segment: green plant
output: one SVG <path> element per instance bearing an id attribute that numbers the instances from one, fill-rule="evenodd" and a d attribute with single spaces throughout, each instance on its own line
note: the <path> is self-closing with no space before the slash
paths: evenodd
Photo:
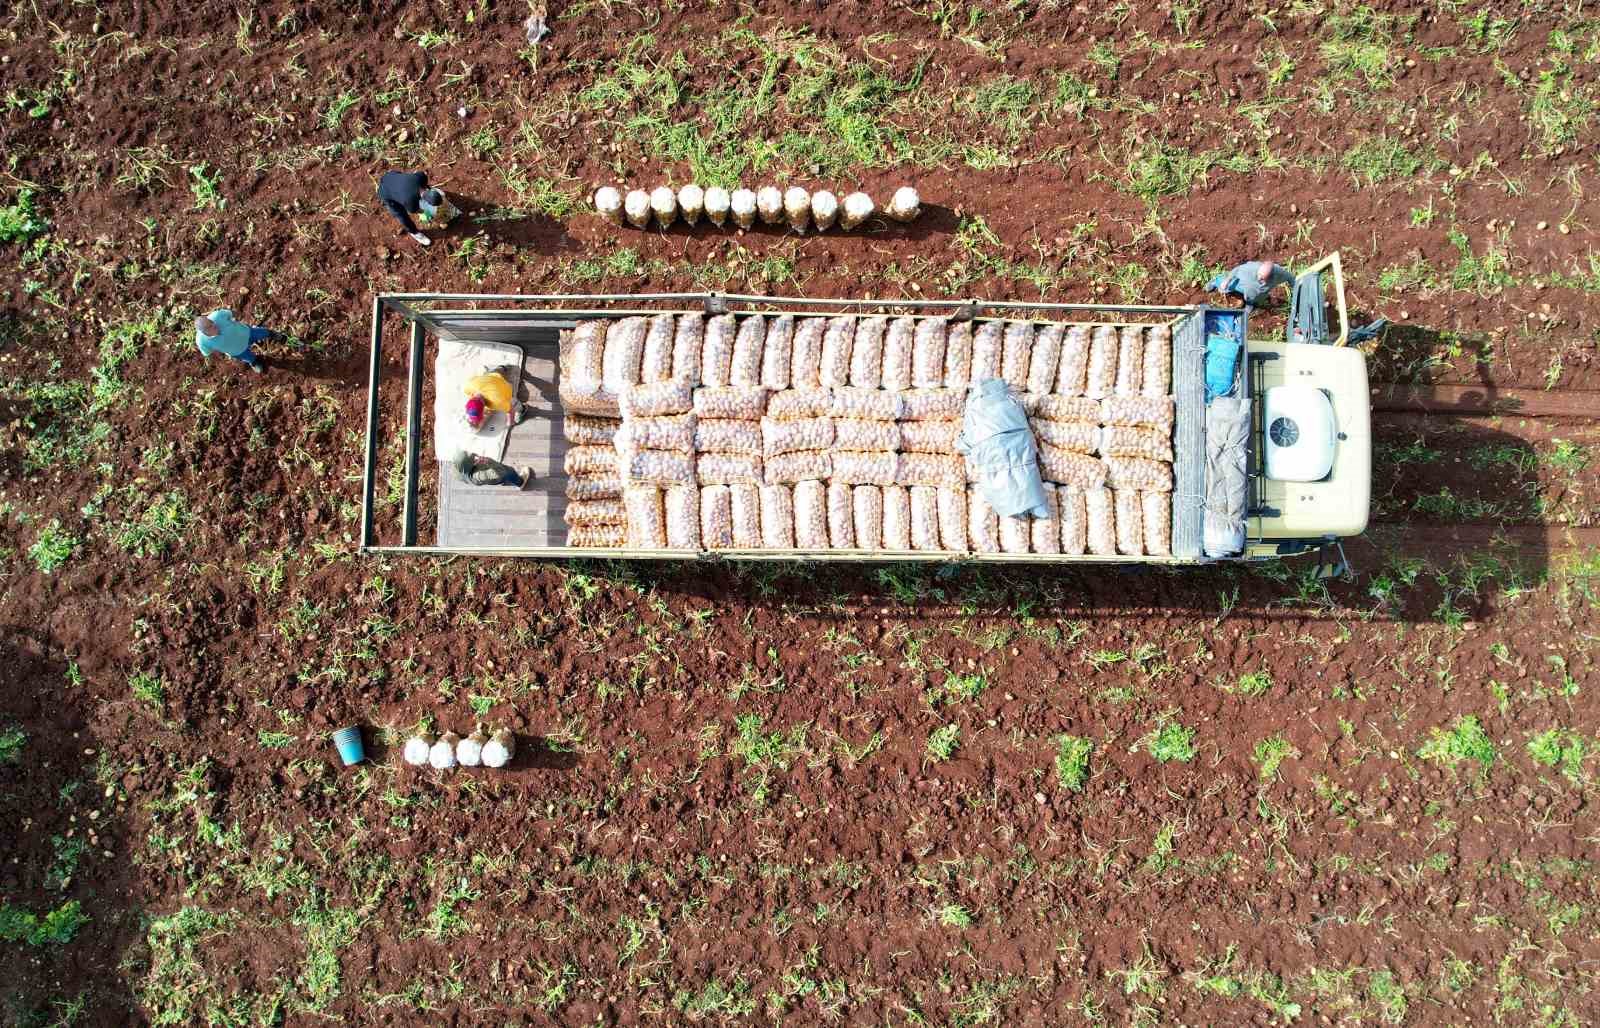
<path id="1" fill-rule="evenodd" d="M 1054 763 L 1057 781 L 1062 788 L 1075 792 L 1081 790 L 1088 777 L 1089 760 L 1094 748 L 1093 740 L 1065 734 L 1058 737 L 1056 754 Z"/>
<path id="2" fill-rule="evenodd" d="M 1242 695 L 1255 697 L 1261 695 L 1268 691 L 1273 686 L 1273 680 L 1270 672 L 1265 669 L 1239 675 L 1232 690 Z"/>
<path id="3" fill-rule="evenodd" d="M 128 682 L 130 690 L 135 699 L 146 704 L 159 713 L 164 708 L 165 694 L 165 681 L 160 677 L 148 672 L 141 671 L 130 676 Z"/>
<path id="4" fill-rule="evenodd" d="M 963 906 L 955 903 L 945 903 L 935 908 L 934 917 L 942 927 L 961 929 L 969 928 L 973 922 L 972 914 Z"/>
<path id="5" fill-rule="evenodd" d="M 1410 178 L 1423 168 L 1423 159 L 1414 153 L 1398 140 L 1380 135 L 1363 139 L 1345 151 L 1341 158 L 1341 164 L 1359 179 L 1364 178 L 1369 185 L 1394 179 Z"/>
<path id="6" fill-rule="evenodd" d="M 52 944 L 63 945 L 71 941 L 83 925 L 89 922 L 90 917 L 82 912 L 80 902 L 74 899 L 47 913 L 43 918 L 8 903 L 0 906 L 0 940 L 23 943 L 36 947 Z"/>
<path id="7" fill-rule="evenodd" d="M 1533 737 L 1526 745 L 1527 752 L 1536 763 L 1552 768 L 1559 768 L 1564 776 L 1575 783 L 1581 784 L 1584 778 L 1582 765 L 1591 748 L 1582 736 L 1570 730 L 1550 728 Z"/>
<path id="8" fill-rule="evenodd" d="M 952 723 L 941 726 L 930 733 L 926 743 L 926 755 L 935 762 L 941 762 L 949 760 L 959 748 L 960 744 L 959 738 L 960 730 L 958 725 Z"/>
<path id="9" fill-rule="evenodd" d="M 1175 762 L 1189 762 L 1195 758 L 1197 751 L 1194 742 L 1195 730 L 1170 720 L 1164 720 L 1145 739 L 1146 749 L 1155 760 L 1162 763 Z"/>
<path id="10" fill-rule="evenodd" d="M 14 726 L 0 730 L 0 764 L 18 763 L 27 739 L 26 733 L 19 727 Z"/>
<path id="11" fill-rule="evenodd" d="M 120 549 L 139 557 L 157 557 L 162 555 L 183 536 L 191 520 L 187 498 L 183 492 L 175 490 L 151 499 L 137 517 L 125 520 L 112 538 Z"/>
<path id="12" fill-rule="evenodd" d="M 225 209 L 227 201 L 222 197 L 220 189 L 221 170 L 209 170 L 209 164 L 204 162 L 189 167 L 191 179 L 190 186 L 194 199 L 193 210 L 215 209 L 219 211 Z"/>
<path id="13" fill-rule="evenodd" d="M 58 519 L 52 519 L 40 532 L 28 552 L 36 567 L 43 573 L 52 574 L 67 563 L 80 545 L 78 537 L 64 529 Z"/>
<path id="14" fill-rule="evenodd" d="M 48 230 L 49 222 L 37 212 L 34 202 L 36 191 L 31 187 L 25 186 L 18 191 L 16 198 L 10 205 L 0 206 L 0 243 L 28 243 Z"/>
<path id="15" fill-rule="evenodd" d="M 1497 758 L 1497 749 L 1475 715 L 1464 715 L 1448 730 L 1436 727 L 1431 730 L 1430 738 L 1416 751 L 1419 757 L 1454 766 L 1467 759 L 1479 765 L 1480 774 L 1486 775 Z"/>
<path id="16" fill-rule="evenodd" d="M 1258 765 L 1259 777 L 1264 781 L 1269 781 L 1275 778 L 1279 767 L 1285 758 L 1300 756 L 1299 752 L 1281 733 L 1257 741 L 1253 751 L 1253 757 Z"/>
<path id="17" fill-rule="evenodd" d="M 1397 16 L 1377 12 L 1372 6 L 1363 4 L 1329 14 L 1326 23 L 1331 37 L 1320 45 L 1320 54 L 1337 79 L 1360 78 L 1373 89 L 1385 89 L 1394 84 L 1394 66 L 1397 59 L 1393 51 Z"/>
<path id="18" fill-rule="evenodd" d="M 353 92 L 345 91 L 329 102 L 323 114 L 322 121 L 324 128 L 331 132 L 340 128 L 347 112 L 359 103 L 359 95 Z"/>

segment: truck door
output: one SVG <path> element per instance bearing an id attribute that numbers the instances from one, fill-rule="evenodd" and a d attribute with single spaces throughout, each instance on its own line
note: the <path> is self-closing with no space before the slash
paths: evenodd
<path id="1" fill-rule="evenodd" d="M 1340 255 L 1335 252 L 1298 275 L 1291 290 L 1286 342 L 1291 343 L 1345 346 L 1350 335 Z M 1333 300 L 1338 315 L 1337 336 L 1330 336 L 1327 313 L 1329 299 Z"/>

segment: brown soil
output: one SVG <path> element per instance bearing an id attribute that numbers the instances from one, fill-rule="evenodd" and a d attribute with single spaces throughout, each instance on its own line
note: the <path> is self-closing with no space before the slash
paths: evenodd
<path id="1" fill-rule="evenodd" d="M 379 290 L 574 292 L 572 261 L 634 247 L 648 272 L 596 283 L 615 292 L 699 288 L 707 267 L 783 255 L 798 279 L 775 287 L 737 271 L 728 287 L 827 296 L 902 295 L 973 259 L 957 238 L 964 216 L 982 216 L 1002 258 L 1066 266 L 1049 299 L 1116 298 L 1071 256 L 1071 226 L 1092 219 L 1106 247 L 1087 267 L 1146 266 L 1146 300 L 1197 301 L 1173 270 L 1193 251 L 1210 263 L 1343 251 L 1356 316 L 1396 319 L 1371 361 L 1374 381 L 1596 391 L 1597 293 L 1556 279 L 1587 267 L 1594 231 L 1578 198 L 1600 192 L 1592 145 L 1544 154 L 1522 120 L 1528 87 L 1548 65 L 1556 13 L 1526 13 L 1497 54 L 1431 9 L 1399 51 L 1397 83 L 1366 104 L 1341 85 L 1319 111 L 1329 25 L 1281 12 L 1275 30 L 1237 6 L 1200 11 L 1187 48 L 1138 49 L 1133 39 L 1182 44 L 1166 6 L 1110 19 L 1046 3 L 939 30 L 925 8 L 858 3 L 759 8 L 748 24 L 759 35 L 806 29 L 903 79 L 923 57 L 936 90 L 1005 73 L 1042 84 L 1073 70 L 1117 97 L 1114 109 L 1040 119 L 1011 167 L 862 170 L 858 184 L 880 198 L 909 181 L 930 206 L 918 223 L 851 236 L 619 231 L 588 215 L 463 223 L 421 254 L 369 202 L 382 162 L 336 146 L 323 116 L 339 92 L 359 97 L 347 120 L 384 132 L 391 73 L 417 83 L 428 114 L 400 121 L 424 145 L 391 148 L 463 196 L 469 216 L 508 200 L 505 165 L 575 188 L 686 176 L 595 130 L 573 99 L 647 30 L 661 54 L 697 46 L 734 16 L 599 3 L 554 24 L 535 68 L 519 57 L 521 6 L 489 3 L 451 11 L 264 3 L 237 45 L 232 5 L 151 2 L 118 17 L 76 4 L 20 4 L 0 19 L 0 95 L 62 83 L 43 117 L 9 101 L 0 120 L 9 201 L 30 181 L 58 247 L 39 260 L 14 243 L 0 326 L 0 485 L 7 535 L 0 606 L 0 726 L 27 734 L 20 764 L 0 765 L 0 903 L 39 913 L 76 898 L 91 919 L 66 945 L 0 942 L 0 1009 L 13 1022 L 109 1024 L 230 1022 L 638 1024 L 737 1018 L 859 1024 L 1267 1023 L 1274 996 L 1314 1023 L 1586 1023 L 1595 1017 L 1594 759 L 1569 778 L 1532 761 L 1524 744 L 1550 727 L 1595 745 L 1594 552 L 1539 530 L 1594 526 L 1597 463 L 1558 464 L 1556 439 L 1596 451 L 1593 419 L 1380 412 L 1373 531 L 1351 551 L 1363 575 L 1324 589 L 1294 564 L 1196 573 L 592 566 L 355 558 L 370 295 Z M 148 315 L 159 327 L 120 371 L 128 389 L 95 416 L 111 429 L 86 460 L 33 469 L 24 455 L 55 427 L 87 428 L 29 385 L 89 381 L 107 326 Z M 1230 127 L 1285 161 L 1283 170 L 1213 171 L 1147 225 L 1145 202 L 1118 188 L 1126 138 L 1212 149 Z M 505 773 L 415 774 L 378 735 L 427 719 L 462 731 L 480 717 L 523 733 L 517 766 Z M 297 336 L 263 377 L 193 352 L 187 318 L 218 303 Z M 1508 248 L 1513 285 L 1381 293 L 1378 272 L 1422 260 L 1447 275 L 1460 259 L 1450 226 Z M 1353 182 L 1339 158 L 1373 136 L 1425 140 L 1446 166 L 1373 187 Z M 1270 139 L 1225 114 L 1223 104 L 1269 95 L 1259 58 L 1281 45 L 1297 63 Z M 141 557 L 122 531 L 158 495 L 176 490 L 192 515 L 177 544 Z M 1433 731 L 1475 716 L 1499 750 L 1490 767 L 1418 757 Z M 1056 736 L 1092 738 L 1091 778 L 1075 793 L 1054 779 Z M 524 117 L 541 143 L 533 155 L 476 160 L 467 139 L 489 124 L 507 146 Z M 1142 741 L 1166 719 L 1196 730 L 1194 760 L 1159 764 Z M 65 567 L 42 574 L 28 553 L 52 519 L 83 540 Z M 367 724 L 371 767 L 339 769 L 326 734 L 347 722 Z M 190 164 L 220 171 L 225 211 L 192 211 Z M 1018 279 L 984 274 L 961 294 L 1037 299 Z M 1124 46 L 1115 84 L 1086 55 L 1105 38 Z M 929 758 L 929 733 L 950 723 L 961 733 L 950 761 Z M 1290 754 L 1266 780 L 1253 754 L 1275 736 Z M 406 388 L 397 359 L 385 365 L 385 409 L 398 410 Z M 50 874 L 74 839 L 90 842 L 65 884 Z M 165 683 L 159 706 L 133 697 L 135 674 Z M 693 60 L 683 86 L 717 82 L 715 61 Z M 128 177 L 152 149 L 167 182 Z M 955 131 L 983 136 L 983 118 L 950 110 Z M 423 50 L 414 34 L 443 26 L 456 41 Z M 332 953 L 338 979 L 318 978 L 315 953 Z M 1595 89 L 1591 59 L 1569 89 Z"/>

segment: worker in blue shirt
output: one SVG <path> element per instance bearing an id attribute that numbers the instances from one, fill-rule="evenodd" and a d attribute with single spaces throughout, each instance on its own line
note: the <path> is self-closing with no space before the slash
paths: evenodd
<path id="1" fill-rule="evenodd" d="M 253 351 L 254 344 L 264 341 L 276 341 L 282 338 L 280 334 L 263 326 L 251 326 L 236 321 L 229 309 L 219 309 L 195 319 L 197 347 L 203 355 L 208 356 L 214 353 L 222 353 L 247 365 L 253 373 L 261 373 L 265 366 L 264 359 Z"/>
<path id="2" fill-rule="evenodd" d="M 1247 306 L 1260 307 L 1276 286 L 1293 284 L 1294 277 L 1288 270 L 1270 261 L 1250 261 L 1241 264 L 1225 275 L 1217 275 L 1208 284 L 1207 289 L 1240 298 Z"/>

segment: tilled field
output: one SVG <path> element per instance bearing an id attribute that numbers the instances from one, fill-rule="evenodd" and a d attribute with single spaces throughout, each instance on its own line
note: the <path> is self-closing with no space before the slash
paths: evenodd
<path id="1" fill-rule="evenodd" d="M 600 2 L 554 6 L 544 42 L 526 44 L 523 5 L 484 0 L 426 6 L 18 3 L 0 15 L 0 252 L 9 267 L 0 322 L 0 827 L 0 1012 L 14 1024 L 595 1023 L 1093 1024 L 1587 1024 L 1597 1017 L 1595 603 L 1600 561 L 1595 532 L 1600 256 L 1593 243 L 1600 24 L 1579 4 L 1244 7 L 874 4 L 682 8 Z M 1324 586 L 1297 563 L 1199 573 L 657 566 L 364 560 L 355 556 L 369 300 L 376 290 L 519 292 L 722 290 L 795 294 L 1194 302 L 1210 273 L 1258 255 L 1297 265 L 1341 250 L 1356 318 L 1396 322 L 1371 353 L 1378 449 L 1372 530 L 1351 551 L 1358 577 Z M 584 211 L 591 189 L 699 182 L 920 192 L 927 210 L 908 227 L 876 220 L 850 234 L 620 229 Z M 513 768 L 436 774 L 403 768 L 397 744 L 417 724 L 464 732 L 480 721 L 521 733 Z M 387 167 L 428 168 L 466 215 L 423 253 L 374 206 L 374 178 Z M 220 305 L 289 334 L 263 377 L 193 350 L 191 316 Z M 369 765 L 340 769 L 327 734 L 352 720 L 369 725 Z M 382 453 L 381 513 L 397 516 L 398 440 Z M 383 398 L 397 410 L 406 384 L 393 364 Z"/>

